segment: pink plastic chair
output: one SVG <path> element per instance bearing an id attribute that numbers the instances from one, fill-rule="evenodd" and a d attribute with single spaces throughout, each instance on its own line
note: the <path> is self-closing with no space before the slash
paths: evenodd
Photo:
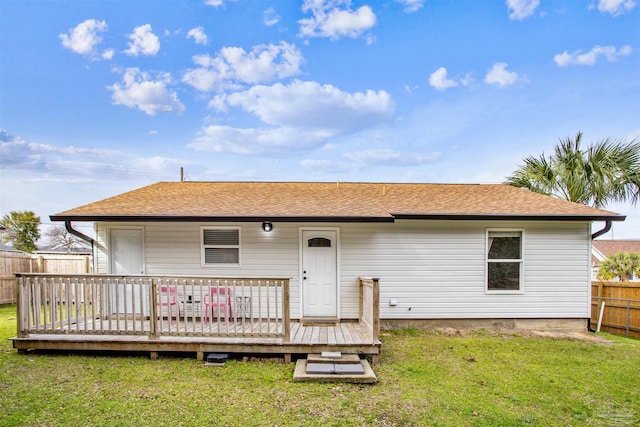
<path id="1" fill-rule="evenodd" d="M 204 320 L 206 324 L 209 319 L 209 314 L 213 319 L 213 312 L 214 308 L 218 308 L 218 318 L 220 315 L 220 310 L 222 309 L 225 318 L 232 319 L 231 294 L 231 288 L 225 288 L 211 287 L 209 293 L 204 295 L 203 301 L 204 307 Z"/>
<path id="2" fill-rule="evenodd" d="M 174 286 L 159 286 L 159 296 L 158 307 L 168 307 L 169 321 L 169 325 L 171 325 L 173 315 L 172 312 L 172 307 L 176 306 L 177 309 L 177 288 Z"/>

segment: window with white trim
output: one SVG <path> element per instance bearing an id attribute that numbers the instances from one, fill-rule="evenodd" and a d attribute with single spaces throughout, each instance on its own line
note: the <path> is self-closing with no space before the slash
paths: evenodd
<path id="1" fill-rule="evenodd" d="M 229 227 L 202 227 L 201 231 L 202 245 L 202 265 L 240 265 L 240 229 Z"/>
<path id="2" fill-rule="evenodd" d="M 523 230 L 487 230 L 487 281 L 486 290 L 490 292 L 493 291 L 510 293 L 523 291 L 523 252 L 522 248 L 523 234 Z"/>

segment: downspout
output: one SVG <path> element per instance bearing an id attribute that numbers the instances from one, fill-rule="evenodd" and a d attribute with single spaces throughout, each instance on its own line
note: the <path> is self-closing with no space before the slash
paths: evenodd
<path id="1" fill-rule="evenodd" d="M 605 223 L 605 224 L 604 228 L 596 232 L 591 235 L 592 240 L 606 233 L 610 230 L 612 226 L 612 222 L 611 220 L 607 220 Z"/>
<path id="2" fill-rule="evenodd" d="M 94 254 L 95 246 L 95 240 L 90 237 L 73 228 L 70 220 L 65 220 L 65 229 L 71 234 L 91 244 L 91 254 L 93 262 L 95 262 L 95 252 Z M 93 270 L 95 271 L 95 265 L 92 265 Z"/>
<path id="3" fill-rule="evenodd" d="M 605 222 L 604 228 L 592 234 L 591 237 L 592 240 L 606 233 L 611 229 L 612 225 L 612 221 L 609 220 Z M 591 324 L 591 318 L 587 319 L 587 330 L 590 332 L 597 332 L 591 327 L 590 322 Z"/>

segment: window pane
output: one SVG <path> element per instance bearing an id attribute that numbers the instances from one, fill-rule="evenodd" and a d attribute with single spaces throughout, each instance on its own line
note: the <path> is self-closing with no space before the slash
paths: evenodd
<path id="1" fill-rule="evenodd" d="M 205 264 L 239 264 L 239 249 L 235 248 L 205 248 Z"/>
<path id="2" fill-rule="evenodd" d="M 228 246 L 239 245 L 239 230 L 235 229 L 203 229 L 203 235 L 204 245 L 219 246 Z"/>
<path id="3" fill-rule="evenodd" d="M 488 259 L 521 259 L 521 236 L 519 231 L 516 236 L 505 236 L 504 233 L 499 233 L 489 232 L 489 248 Z"/>
<path id="4" fill-rule="evenodd" d="M 520 290 L 520 262 L 490 262 L 488 265 L 488 290 Z"/>
<path id="5" fill-rule="evenodd" d="M 331 241 L 330 239 L 322 238 L 313 238 L 308 240 L 308 247 L 331 247 Z"/>

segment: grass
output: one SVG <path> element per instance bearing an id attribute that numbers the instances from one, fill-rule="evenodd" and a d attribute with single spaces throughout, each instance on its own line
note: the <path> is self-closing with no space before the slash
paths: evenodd
<path id="1" fill-rule="evenodd" d="M 225 367 L 206 367 L 192 355 L 165 357 L 152 361 L 144 355 L 126 356 L 88 354 L 17 354 L 7 339 L 15 335 L 15 306 L 4 306 L 0 311 L 0 426 L 83 426 L 87 425 L 138 426 L 212 425 L 275 426 L 293 425 L 334 426 L 380 425 L 385 426 L 431 425 L 440 426 L 617 426 L 640 425 L 640 341 L 607 335 L 611 343 L 506 335 L 482 331 L 453 336 L 433 331 L 402 330 L 384 333 L 382 362 L 374 368 L 379 380 L 378 386 L 292 383 L 293 365 L 274 361 L 229 361 Z"/>

